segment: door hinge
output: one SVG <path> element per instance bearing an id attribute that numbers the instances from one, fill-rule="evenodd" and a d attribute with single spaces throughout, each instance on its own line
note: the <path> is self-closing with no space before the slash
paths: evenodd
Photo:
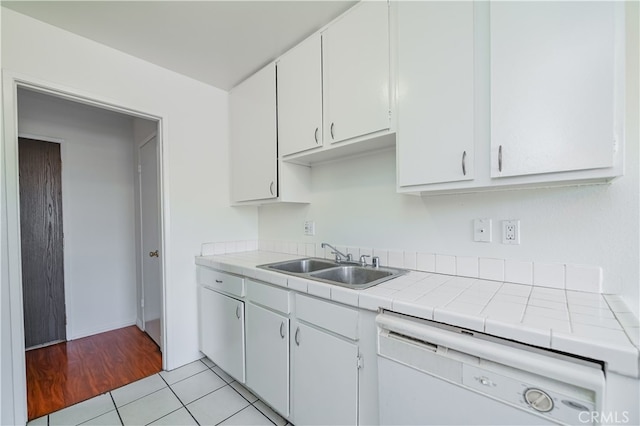
<path id="1" fill-rule="evenodd" d="M 360 369 L 364 368 L 363 356 L 359 355 L 357 357 L 357 368 Z"/>

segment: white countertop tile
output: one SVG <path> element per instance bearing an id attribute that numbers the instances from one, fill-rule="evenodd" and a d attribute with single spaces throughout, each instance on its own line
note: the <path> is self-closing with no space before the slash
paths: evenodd
<path id="1" fill-rule="evenodd" d="M 399 313 L 442 322 L 541 347 L 549 348 L 603 361 L 612 371 L 638 377 L 640 324 L 622 300 L 614 295 L 604 295 L 565 289 L 560 284 L 560 266 L 552 264 L 542 272 L 560 288 L 551 288 L 432 273 L 437 264 L 436 255 L 416 253 L 416 267 L 423 271 L 411 271 L 402 276 L 373 287 L 360 291 L 290 276 L 277 272 L 256 268 L 257 265 L 300 258 L 301 256 L 261 251 L 196 257 L 197 264 L 249 277 L 344 304 L 370 310 L 389 309 Z M 439 256 L 440 268 L 450 273 L 456 268 L 455 256 Z M 528 274 L 528 261 L 521 264 L 505 264 L 506 273 Z M 387 252 L 376 251 L 388 256 Z"/>

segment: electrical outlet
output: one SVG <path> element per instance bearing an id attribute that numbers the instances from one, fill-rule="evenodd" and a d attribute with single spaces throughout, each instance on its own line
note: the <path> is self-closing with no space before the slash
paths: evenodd
<path id="1" fill-rule="evenodd" d="M 474 219 L 474 241 L 479 242 L 492 242 L 492 223 L 491 219 Z"/>
<path id="2" fill-rule="evenodd" d="M 304 235 L 310 236 L 314 236 L 315 234 L 315 222 L 313 221 L 305 221 L 304 224 Z"/>
<path id="3" fill-rule="evenodd" d="M 520 220 L 502 220 L 502 244 L 520 245 Z"/>

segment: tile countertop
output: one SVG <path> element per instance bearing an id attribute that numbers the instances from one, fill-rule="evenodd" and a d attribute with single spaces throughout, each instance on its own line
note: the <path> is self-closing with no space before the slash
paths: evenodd
<path id="1" fill-rule="evenodd" d="M 477 331 L 541 347 L 578 355 L 606 362 L 608 371 L 639 378 L 640 358 L 639 346 L 640 324 L 618 296 L 541 287 L 415 271 L 364 290 L 355 290 L 256 268 L 257 265 L 300 258 L 302 256 L 260 251 L 251 251 L 224 255 L 196 257 L 196 264 L 252 278 L 348 305 L 374 311 L 379 308 Z"/>

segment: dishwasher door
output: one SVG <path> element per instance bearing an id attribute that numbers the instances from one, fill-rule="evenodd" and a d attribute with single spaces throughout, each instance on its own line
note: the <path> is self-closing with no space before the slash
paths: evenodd
<path id="1" fill-rule="evenodd" d="M 378 358 L 379 375 L 380 425 L 529 425 L 556 424 L 520 409 L 493 399 L 442 379 L 430 375 L 386 358 Z"/>
<path id="2" fill-rule="evenodd" d="M 384 425 L 400 424 L 405 425 L 494 425 L 589 424 L 592 417 L 585 412 L 601 411 L 604 388 L 604 375 L 599 364 L 576 360 L 536 348 L 529 347 L 471 331 L 392 313 L 385 312 L 377 316 L 378 329 L 378 362 L 380 422 Z"/>

